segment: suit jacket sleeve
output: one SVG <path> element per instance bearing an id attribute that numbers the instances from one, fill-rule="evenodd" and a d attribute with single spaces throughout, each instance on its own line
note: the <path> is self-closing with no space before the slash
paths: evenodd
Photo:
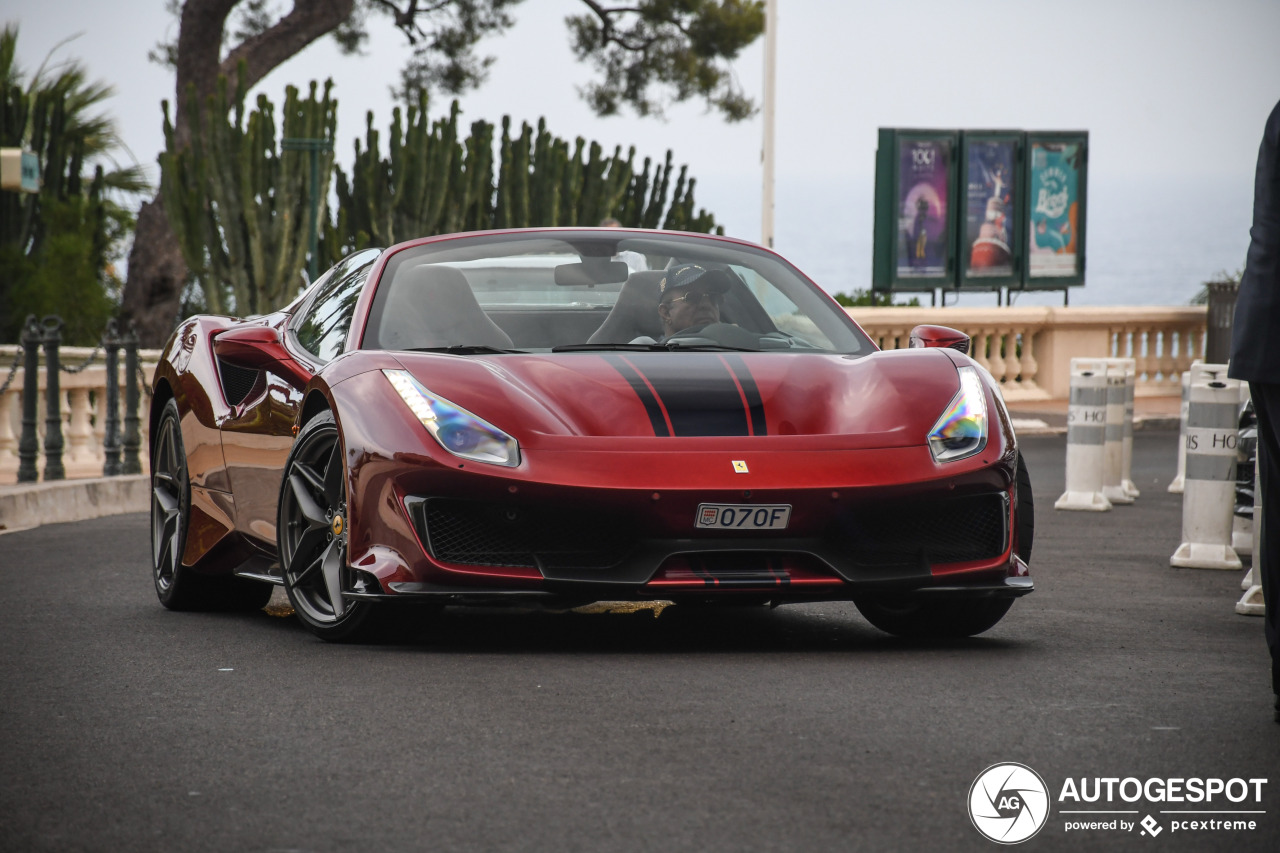
<path id="1" fill-rule="evenodd" d="M 1280 161 L 1280 102 L 1267 120 L 1259 153 L 1256 173 L 1254 210 L 1245 270 L 1242 278 L 1234 319 L 1230 376 L 1251 381 L 1280 383 Z"/>

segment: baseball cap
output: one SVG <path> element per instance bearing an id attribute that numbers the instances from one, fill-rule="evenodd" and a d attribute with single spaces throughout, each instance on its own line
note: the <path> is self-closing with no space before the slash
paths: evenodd
<path id="1" fill-rule="evenodd" d="M 732 281 L 727 273 L 718 269 L 709 269 L 701 265 L 692 263 L 684 263 L 671 268 L 659 282 L 660 293 L 665 294 L 673 290 L 687 288 L 696 283 L 705 292 L 725 294 L 731 289 Z"/>

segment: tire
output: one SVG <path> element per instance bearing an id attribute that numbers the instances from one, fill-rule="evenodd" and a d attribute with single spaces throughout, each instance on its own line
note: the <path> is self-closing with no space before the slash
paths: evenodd
<path id="1" fill-rule="evenodd" d="M 903 637 L 966 637 L 983 633 L 999 622 L 1012 606 L 1013 598 L 984 597 L 924 598 L 917 596 L 902 595 L 865 598 L 854 601 L 860 612 L 874 626 L 887 633 Z M 1019 452 L 1016 463 L 1015 482 L 1015 499 L 1018 556 L 1029 565 L 1034 537 L 1034 497 L 1029 475 L 1024 459 Z"/>
<path id="2" fill-rule="evenodd" d="M 190 481 L 182 437 L 180 414 L 175 400 L 169 399 L 163 409 L 151 450 L 151 525 L 153 581 L 159 600 L 166 608 L 177 611 L 201 611 L 216 610 L 249 611 L 263 608 L 271 598 L 272 589 L 270 585 L 228 575 L 203 575 L 182 563 L 190 519 Z"/>
<path id="3" fill-rule="evenodd" d="M 1016 521 L 1018 544 L 1018 554 L 1029 566 L 1032 550 L 1035 525 L 1035 508 L 1033 491 L 1028 471 L 1023 456 L 1019 453 L 1017 458 L 1015 488 Z"/>
<path id="4" fill-rule="evenodd" d="M 999 622 L 1011 607 L 1014 599 L 990 597 L 981 598 L 959 597 L 940 599 L 926 599 L 916 596 L 886 596 L 856 600 L 855 604 L 864 617 L 875 627 L 894 636 L 905 637 L 959 638 L 981 634 Z"/>
<path id="5" fill-rule="evenodd" d="M 366 601 L 346 601 L 341 594 L 347 583 L 346 480 L 341 438 L 332 412 L 325 411 L 312 418 L 301 430 L 287 461 L 279 499 L 277 532 L 280 562 L 285 589 L 297 616 L 313 634 L 329 642 L 356 642 L 375 638 L 374 604 Z"/>

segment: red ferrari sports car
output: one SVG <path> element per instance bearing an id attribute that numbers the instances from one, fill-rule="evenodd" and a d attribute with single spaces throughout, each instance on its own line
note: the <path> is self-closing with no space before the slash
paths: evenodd
<path id="1" fill-rule="evenodd" d="M 1033 528 L 1032 490 L 998 386 L 967 354 L 968 337 L 944 327 L 918 326 L 908 349 L 881 352 L 834 301 L 779 255 L 748 242 L 711 236 L 622 229 L 544 229 L 447 235 L 356 252 L 328 271 L 283 311 L 257 318 L 192 316 L 176 330 L 155 373 L 151 414 L 153 581 L 162 604 L 173 609 L 258 608 L 280 584 L 307 628 L 328 641 L 365 637 L 394 620 L 429 619 L 430 604 L 542 603 L 560 608 L 601 600 L 659 599 L 699 605 L 852 600 L 871 623 L 895 635 L 971 635 L 991 628 L 1032 585 L 1028 570 Z"/>

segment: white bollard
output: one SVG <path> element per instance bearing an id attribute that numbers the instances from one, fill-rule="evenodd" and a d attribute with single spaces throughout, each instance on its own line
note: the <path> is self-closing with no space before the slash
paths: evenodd
<path id="1" fill-rule="evenodd" d="M 1176 476 L 1168 488 L 1169 493 L 1181 494 L 1183 492 L 1185 465 L 1185 443 L 1191 376 L 1191 371 L 1201 366 L 1203 362 L 1196 360 L 1191 363 L 1191 370 L 1185 371 L 1181 374 L 1182 397 L 1180 411 L 1180 427 Z"/>
<path id="2" fill-rule="evenodd" d="M 1106 419 L 1104 453 L 1104 476 L 1103 495 L 1114 505 L 1131 505 L 1134 499 L 1123 486 L 1123 461 L 1125 409 L 1126 359 L 1106 359 Z"/>
<path id="3" fill-rule="evenodd" d="M 1232 544 L 1233 550 L 1240 556 L 1252 556 L 1252 523 L 1250 519 L 1235 515 L 1233 511 Z"/>
<path id="4" fill-rule="evenodd" d="M 1265 602 L 1260 584 L 1251 587 L 1235 605 L 1236 614 L 1252 616 L 1265 616 Z"/>
<path id="5" fill-rule="evenodd" d="M 1125 401 L 1122 442 L 1121 486 L 1127 496 L 1133 499 L 1140 497 L 1140 492 L 1131 478 L 1132 468 L 1133 440 L 1136 380 L 1136 359 L 1122 359 L 1125 372 Z"/>
<path id="6" fill-rule="evenodd" d="M 1104 481 L 1104 447 L 1106 429 L 1107 377 L 1106 362 L 1100 359 L 1072 358 L 1066 460 L 1066 490 L 1053 506 L 1058 510 L 1109 511 L 1112 503 L 1102 493 Z"/>
<path id="7" fill-rule="evenodd" d="M 1181 376 L 1182 397 L 1180 411 L 1180 422 L 1177 467 L 1175 476 L 1168 488 L 1169 493 L 1179 494 L 1183 493 L 1185 466 L 1185 445 L 1186 427 L 1189 403 L 1190 377 L 1190 371 L 1184 371 Z"/>
<path id="8" fill-rule="evenodd" d="M 1233 516 L 1232 546 L 1239 556 L 1253 556 L 1253 517 Z M 1249 382 L 1240 382 L 1240 411 L 1250 401 Z M 1237 462 L 1241 461 L 1243 453 L 1242 448 L 1238 447 Z M 1256 469 L 1255 471 L 1255 493 L 1257 492 Z"/>
<path id="9" fill-rule="evenodd" d="M 1238 440 L 1238 382 L 1202 368 L 1193 372 L 1187 428 L 1183 504 L 1183 542 L 1171 557 L 1170 566 L 1178 567 L 1241 570 L 1243 566 L 1231 545 L 1232 521 L 1234 514 L 1236 451 Z"/>
<path id="10" fill-rule="evenodd" d="M 1255 584 L 1254 580 L 1256 564 L 1256 557 L 1260 552 L 1260 542 L 1263 506 L 1259 479 L 1260 471 L 1259 459 L 1262 449 L 1259 442 L 1258 453 L 1255 457 L 1255 492 L 1252 537 L 1252 550 L 1255 557 L 1255 566 L 1251 567 L 1242 584 L 1245 593 L 1235 605 L 1235 610 L 1239 615 L 1265 616 L 1265 607 L 1260 580 Z"/>

